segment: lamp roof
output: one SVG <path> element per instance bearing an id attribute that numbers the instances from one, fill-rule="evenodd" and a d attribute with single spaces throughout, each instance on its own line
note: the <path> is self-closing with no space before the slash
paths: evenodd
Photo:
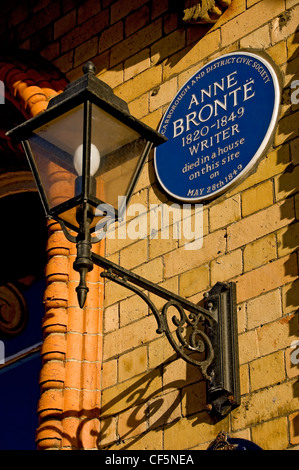
<path id="1" fill-rule="evenodd" d="M 62 93 L 56 96 L 50 101 L 47 109 L 40 114 L 26 121 L 13 129 L 8 131 L 6 135 L 17 141 L 25 140 L 30 137 L 33 131 L 48 123 L 79 105 L 89 100 L 100 108 L 132 129 L 148 140 L 152 142 L 154 146 L 164 143 L 167 139 L 162 135 L 145 124 L 130 114 L 127 103 L 123 100 L 114 94 L 112 88 L 101 80 L 95 76 L 95 66 L 89 61 L 83 68 L 84 75 L 68 85 Z"/>

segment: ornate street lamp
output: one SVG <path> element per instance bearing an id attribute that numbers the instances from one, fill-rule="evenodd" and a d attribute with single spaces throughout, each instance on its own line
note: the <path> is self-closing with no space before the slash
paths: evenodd
<path id="1" fill-rule="evenodd" d="M 94 65 L 89 61 L 83 68 L 84 75 L 66 87 L 65 91 L 51 100 L 46 111 L 16 127 L 7 133 L 14 140 L 21 141 L 38 188 L 47 217 L 59 221 L 68 240 L 77 244 L 77 255 L 73 268 L 80 273 L 80 281 L 77 290 L 79 306 L 83 309 L 88 291 L 86 276 L 95 264 L 105 269 L 100 275 L 126 287 L 143 298 L 156 318 L 158 325 L 157 333 L 165 333 L 170 343 L 179 356 L 188 362 L 199 367 L 208 384 L 208 411 L 221 418 L 226 415 L 240 402 L 238 359 L 236 304 L 234 283 L 217 283 L 207 295 L 205 307 L 199 306 L 91 252 L 92 243 L 99 242 L 98 231 L 104 232 L 110 217 L 113 221 L 121 219 L 150 150 L 166 141 L 163 136 L 132 116 L 126 103 L 115 95 L 110 87 L 96 77 Z M 161 313 L 144 291 L 153 293 L 166 301 Z M 180 316 L 172 318 L 172 326 L 168 324 L 168 309 L 174 307 Z M 176 338 L 172 332 L 176 326 Z"/>
<path id="2" fill-rule="evenodd" d="M 80 273 L 81 280 L 77 290 L 79 305 L 84 306 L 88 289 L 86 285 L 86 274 L 93 266 L 90 255 L 90 248 L 92 240 L 91 234 L 109 219 L 109 215 L 116 220 L 120 219 L 130 198 L 146 158 L 152 147 L 164 142 L 165 138 L 132 116 L 129 112 L 127 104 L 113 93 L 112 89 L 96 77 L 94 65 L 90 62 L 83 67 L 84 75 L 66 87 L 64 92 L 51 100 L 46 111 L 20 125 L 8 133 L 13 139 L 21 140 L 31 168 L 35 178 L 47 216 L 59 220 L 64 229 L 67 227 L 77 233 L 78 255 L 73 268 Z M 122 204 L 119 208 L 118 196 L 122 196 Z M 96 210 L 100 206 L 103 210 Z"/>

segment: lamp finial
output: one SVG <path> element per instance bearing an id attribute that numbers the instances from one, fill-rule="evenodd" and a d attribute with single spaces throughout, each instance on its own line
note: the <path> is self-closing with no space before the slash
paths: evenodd
<path id="1" fill-rule="evenodd" d="M 83 68 L 82 69 L 84 74 L 90 73 L 95 74 L 96 74 L 96 67 L 93 62 L 89 61 L 83 66 Z"/>

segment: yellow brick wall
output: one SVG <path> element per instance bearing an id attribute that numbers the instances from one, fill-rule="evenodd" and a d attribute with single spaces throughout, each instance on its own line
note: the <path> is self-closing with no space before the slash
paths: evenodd
<path id="1" fill-rule="evenodd" d="M 220 423 L 212 422 L 205 408 L 205 383 L 197 369 L 177 358 L 165 337 L 157 335 L 155 319 L 141 299 L 124 288 L 110 282 L 106 282 L 103 350 L 101 448 L 116 449 L 205 449 L 221 430 L 228 431 L 231 436 L 251 439 L 265 449 L 287 449 L 299 444 L 299 405 L 298 366 L 291 363 L 292 342 L 299 339 L 297 308 L 299 293 L 297 248 L 299 240 L 297 217 L 299 210 L 298 186 L 299 158 L 298 154 L 299 108 L 290 102 L 290 84 L 299 78 L 298 38 L 299 2 L 295 0 L 233 0 L 230 7 L 213 27 L 177 25 L 177 16 L 168 11 L 168 1 L 157 2 L 148 17 L 145 2 L 136 2 L 134 15 L 145 24 L 133 35 L 110 48 L 110 67 L 101 71 L 99 77 L 113 87 L 118 96 L 126 100 L 133 114 L 156 129 L 170 101 L 190 76 L 208 61 L 224 53 L 246 48 L 264 49 L 281 70 L 283 81 L 282 106 L 278 125 L 271 148 L 256 167 L 256 171 L 229 192 L 205 205 L 203 213 L 203 247 L 195 251 L 185 251 L 182 240 L 166 239 L 138 239 L 107 239 L 106 255 L 113 261 L 195 302 L 201 301 L 205 291 L 218 281 L 235 280 L 237 287 L 240 367 L 242 404 Z M 131 203 L 141 203 L 149 212 L 150 204 L 172 203 L 157 185 L 151 154 L 140 179 Z M 123 12 L 124 0 L 118 0 L 114 5 L 111 21 L 115 29 Z M 128 28 L 134 27 L 134 17 L 129 16 Z M 155 299 L 161 308 L 162 302 Z"/>

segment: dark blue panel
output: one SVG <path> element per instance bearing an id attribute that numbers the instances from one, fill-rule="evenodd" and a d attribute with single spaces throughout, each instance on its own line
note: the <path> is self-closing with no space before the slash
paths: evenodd
<path id="1" fill-rule="evenodd" d="M 28 323 L 22 334 L 15 337 L 2 339 L 5 345 L 5 354 L 6 358 L 35 345 L 42 341 L 42 319 L 44 314 L 43 297 L 45 286 L 45 280 L 34 282 L 28 289 L 23 291 L 22 293 L 27 304 L 29 314 Z"/>
<path id="2" fill-rule="evenodd" d="M 1 422 L 0 431 L 0 450 L 35 450 L 35 434 L 38 423 L 37 413 L 36 411 L 40 392 L 39 385 L 39 374 L 41 366 L 41 362 L 39 352 L 24 360 L 0 370 L 0 418 Z"/>

